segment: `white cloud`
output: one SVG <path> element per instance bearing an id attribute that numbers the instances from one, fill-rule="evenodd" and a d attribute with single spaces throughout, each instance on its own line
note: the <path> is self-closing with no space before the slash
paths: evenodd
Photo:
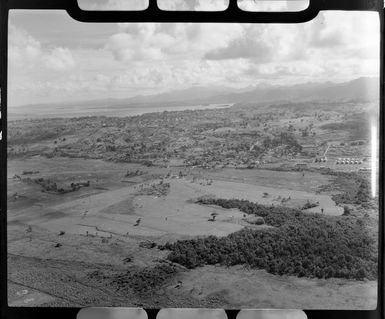
<path id="1" fill-rule="evenodd" d="M 9 38 L 8 51 L 9 59 L 11 70 L 12 68 L 21 69 L 46 68 L 57 71 L 64 71 L 76 66 L 71 51 L 67 48 L 57 47 L 50 50 L 42 47 L 41 42 L 34 38 L 25 31 L 17 28 L 11 25 L 8 40 Z"/>
<path id="2" fill-rule="evenodd" d="M 262 63 L 270 60 L 271 58 L 272 48 L 265 43 L 257 40 L 245 38 L 239 38 L 241 39 L 236 39 L 229 43 L 229 45 L 225 48 L 217 49 L 207 53 L 205 56 L 206 59 L 213 60 L 235 59 L 240 58 L 247 58 L 254 59 L 258 63 Z"/>
<path id="3" fill-rule="evenodd" d="M 75 63 L 71 52 L 69 49 L 60 47 L 54 49 L 49 53 L 44 58 L 46 66 L 51 69 L 60 71 L 61 70 L 67 70 L 73 67 L 74 67 Z"/>
<path id="4" fill-rule="evenodd" d="M 10 64 L 16 66 L 27 67 L 42 55 L 41 43 L 26 33 L 25 31 L 18 29 L 10 24 L 9 30 L 8 41 L 8 55 Z"/>
<path id="5" fill-rule="evenodd" d="M 120 24 L 119 27 L 120 32 L 111 36 L 107 44 L 106 48 L 110 50 L 116 60 L 124 62 L 129 62 L 137 60 L 150 60 L 187 59 L 192 57 L 199 59 L 208 51 L 226 47 L 230 42 L 240 36 L 243 31 L 242 26 L 238 25 L 214 24 L 164 24 L 156 23 L 154 24 Z"/>
<path id="6" fill-rule="evenodd" d="M 119 61 L 126 62 L 137 60 L 157 60 L 162 58 L 162 54 L 161 47 L 157 47 L 153 46 L 143 47 L 138 44 L 138 40 L 133 36 L 129 34 L 125 33 L 118 33 L 111 37 L 106 48 L 110 49 L 115 59 Z"/>

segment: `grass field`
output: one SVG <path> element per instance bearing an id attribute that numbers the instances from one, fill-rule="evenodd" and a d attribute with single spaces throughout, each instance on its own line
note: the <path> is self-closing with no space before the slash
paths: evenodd
<path id="1" fill-rule="evenodd" d="M 127 306 L 127 293 L 130 297 L 129 305 L 162 306 L 226 307 L 232 308 L 256 306 L 260 307 L 319 308 L 341 308 L 372 309 L 376 304 L 376 281 L 361 282 L 338 279 L 310 279 L 270 275 L 262 270 L 250 270 L 240 266 L 228 268 L 220 266 L 206 266 L 187 271 L 183 267 L 160 287 L 149 293 L 138 296 L 134 290 L 122 291 L 113 287 L 105 288 L 106 282 L 129 269 L 133 275 L 157 264 L 166 257 L 167 252 L 152 248 L 142 248 L 142 243 L 150 241 L 158 244 L 207 235 L 225 236 L 246 227 L 252 227 L 243 220 L 243 213 L 236 209 L 225 209 L 215 206 L 204 206 L 196 204 L 194 200 L 202 196 L 213 196 L 230 199 L 245 199 L 267 205 L 285 205 L 289 207 L 302 207 L 308 200 L 319 201 L 319 206 L 308 210 L 308 213 L 319 212 L 321 206 L 327 215 L 341 215 L 343 210 L 332 201 L 331 194 L 315 194 L 318 185 L 330 183 L 330 177 L 315 172 L 279 172 L 262 170 L 219 169 L 215 170 L 187 169 L 179 179 L 180 168 L 145 167 L 138 164 L 113 163 L 91 159 L 47 158 L 36 156 L 25 160 L 10 160 L 8 164 L 8 227 L 9 305 L 33 306 L 68 305 L 108 305 L 113 296 L 114 305 Z M 50 179 L 63 184 L 79 181 L 90 181 L 90 186 L 81 188 L 75 192 L 60 194 L 42 192 L 40 185 L 22 179 L 14 178 L 15 174 L 25 178 L 24 171 L 35 172 L 27 177 Z M 171 185 L 167 195 L 140 195 L 140 189 L 158 184 L 162 179 Z M 125 172 L 139 170 L 145 174 L 129 178 L 125 177 Z M 95 272 L 102 273 L 105 279 L 90 279 L 89 274 Z M 212 213 L 218 214 L 214 222 L 209 220 Z M 291 198 L 282 204 L 282 198 Z"/>

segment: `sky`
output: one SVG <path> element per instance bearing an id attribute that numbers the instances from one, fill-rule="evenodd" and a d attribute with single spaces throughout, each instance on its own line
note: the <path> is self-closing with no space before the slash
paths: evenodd
<path id="1" fill-rule="evenodd" d="M 244 88 L 273 85 L 289 85 L 308 82 L 347 81 L 364 76 L 379 76 L 379 21 L 377 13 L 349 12 L 330 11 L 321 13 L 312 21 L 300 24 L 163 24 L 157 23 L 129 24 L 125 23 L 107 24 L 95 24 L 76 22 L 64 11 L 29 11 L 15 10 L 10 12 L 9 23 L 8 62 L 8 106 L 112 98 L 125 98 L 133 96 L 153 94 L 196 86 Z M 94 0 L 94 9 L 103 9 L 106 5 L 121 8 L 120 0 Z M 203 2 L 211 11 L 214 7 L 210 3 L 226 2 L 226 0 L 196 0 L 187 2 L 199 9 Z M 284 6 L 293 9 L 293 1 Z M 183 0 L 168 1 L 175 5 Z"/>

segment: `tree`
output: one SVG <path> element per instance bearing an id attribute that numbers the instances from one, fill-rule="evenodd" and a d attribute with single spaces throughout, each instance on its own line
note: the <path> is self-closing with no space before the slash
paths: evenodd
<path id="1" fill-rule="evenodd" d="M 366 277 L 366 273 L 364 268 L 360 268 L 357 272 L 356 274 L 356 278 L 359 279 L 364 279 Z"/>
<path id="2" fill-rule="evenodd" d="M 211 217 L 212 219 L 210 220 L 215 221 L 216 216 L 219 215 L 217 212 L 213 212 L 212 214 L 211 212 Z"/>
<path id="3" fill-rule="evenodd" d="M 346 205 L 344 205 L 343 210 L 343 216 L 349 216 L 351 213 L 351 209 Z"/>

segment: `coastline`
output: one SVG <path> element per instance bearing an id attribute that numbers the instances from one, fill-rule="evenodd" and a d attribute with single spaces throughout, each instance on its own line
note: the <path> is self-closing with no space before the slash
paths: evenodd
<path id="1" fill-rule="evenodd" d="M 204 104 L 180 106 L 150 106 L 146 107 L 124 106 L 116 105 L 118 106 L 101 106 L 86 108 L 78 108 L 75 106 L 71 106 L 68 108 L 54 106 L 51 110 L 45 106 L 42 108 L 29 106 L 13 107 L 8 108 L 8 121 L 35 119 L 64 118 L 86 117 L 93 116 L 122 117 L 126 117 L 139 116 L 144 114 L 169 112 L 178 111 L 195 110 L 226 109 L 232 107 L 235 103 L 217 103 L 213 104 Z M 25 110 L 29 107 L 31 110 Z M 35 112 L 31 112 L 33 108 Z"/>

